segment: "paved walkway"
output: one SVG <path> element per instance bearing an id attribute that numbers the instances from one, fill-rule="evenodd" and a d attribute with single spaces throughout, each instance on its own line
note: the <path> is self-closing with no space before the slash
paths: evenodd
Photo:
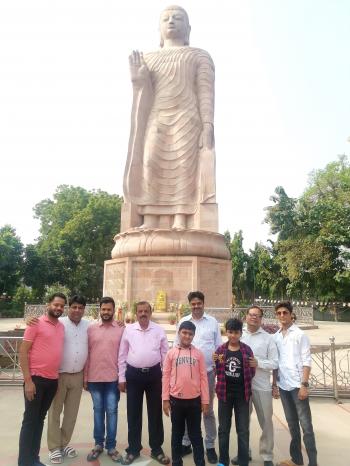
<path id="1" fill-rule="evenodd" d="M 319 466 L 350 466 L 350 443 L 349 439 L 350 425 L 350 401 L 337 405 L 333 400 L 312 398 L 311 401 L 314 425 L 319 456 Z M 21 387 L 0 387 L 0 433 L 1 445 L 0 466 L 17 466 L 18 437 L 23 413 L 23 397 Z M 65 466 L 99 466 L 113 464 L 107 455 L 102 455 L 99 460 L 89 464 L 85 458 L 92 445 L 92 408 L 90 394 L 84 392 L 72 444 L 79 450 L 80 454 L 75 460 L 65 460 Z M 312 344 L 329 344 L 329 337 L 334 336 L 338 344 L 350 343 L 350 323 L 317 322 L 318 329 L 306 330 Z M 275 456 L 276 461 L 288 457 L 289 441 L 289 435 L 280 401 L 274 400 Z M 126 398 L 122 395 L 119 407 L 118 438 L 118 448 L 121 452 L 127 445 Z M 258 453 L 258 447 L 260 431 L 255 415 L 253 413 L 251 428 L 251 444 L 253 452 L 253 460 L 249 465 L 254 466 L 262 465 Z M 12 330 L 18 325 L 24 326 L 23 319 L 0 319 L 0 330 Z M 170 455 L 170 437 L 171 427 L 169 419 L 165 418 L 165 434 L 164 451 Z M 145 448 L 141 458 L 133 463 L 139 466 L 159 464 L 149 458 L 149 451 Z M 47 459 L 46 436 L 44 431 L 42 454 L 42 461 L 49 463 Z M 234 456 L 236 448 L 236 439 L 233 428 L 231 439 L 230 455 Z M 144 422 L 144 430 L 143 445 L 147 448 L 147 422 Z M 189 456 L 184 459 L 184 466 L 193 466 L 193 457 Z M 144 414 L 144 420 L 148 417 Z"/>
<path id="2" fill-rule="evenodd" d="M 350 428 L 350 401 L 337 406 L 332 400 L 311 398 L 311 402 L 317 445 L 319 453 L 319 466 L 349 466 L 350 450 L 349 434 Z M 17 466 L 18 436 L 21 424 L 23 409 L 23 396 L 21 387 L 0 387 L 0 411 L 1 415 L 0 428 L 1 447 L 0 466 Z M 90 395 L 84 391 L 72 443 L 79 451 L 79 456 L 74 460 L 67 460 L 63 463 L 67 466 L 104 466 L 113 464 L 107 455 L 102 455 L 99 460 L 89 464 L 85 458 L 92 445 L 92 407 Z M 274 400 L 275 449 L 275 461 L 288 457 L 289 436 L 280 401 Z M 127 432 L 125 396 L 122 395 L 119 407 L 118 438 L 118 449 L 123 450 L 127 444 Z M 253 461 L 249 464 L 253 466 L 261 466 L 263 462 L 259 460 L 258 449 L 259 429 L 255 415 L 253 413 L 251 428 L 251 443 L 253 454 Z M 145 465 L 154 466 L 158 463 L 149 458 L 149 451 L 145 449 L 141 458 L 134 462 L 135 465 L 141 466 Z M 166 453 L 170 454 L 170 424 L 169 419 L 165 417 L 165 436 L 164 449 Z M 42 454 L 41 459 L 48 464 L 46 441 L 46 428 L 45 428 L 42 445 Z M 236 445 L 236 437 L 232 431 L 230 451 L 231 456 L 235 455 Z M 143 445 L 147 448 L 147 422 L 144 421 Z M 184 461 L 184 466 L 193 466 L 193 456 L 187 456 Z M 148 418 L 144 415 L 144 420 Z"/>

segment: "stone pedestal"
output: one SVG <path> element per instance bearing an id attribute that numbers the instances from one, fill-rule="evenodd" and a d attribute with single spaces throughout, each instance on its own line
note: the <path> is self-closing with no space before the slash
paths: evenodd
<path id="1" fill-rule="evenodd" d="M 210 231 L 190 229 L 191 230 L 177 229 L 155 228 L 157 229 L 132 229 L 116 235 L 114 239 L 115 245 L 112 251 L 112 259 L 123 257 L 146 256 L 200 256 L 221 259 L 230 259 L 230 254 L 224 240 L 223 235 Z"/>
<path id="2" fill-rule="evenodd" d="M 104 295 L 111 296 L 118 302 L 126 302 L 131 303 L 135 301 L 144 300 L 154 302 L 158 291 L 163 289 L 167 294 L 167 302 L 186 303 L 188 291 L 201 290 L 205 295 L 205 306 L 210 307 L 230 307 L 232 293 L 231 288 L 232 272 L 231 261 L 227 259 L 220 259 L 202 256 L 191 256 L 165 255 L 163 256 L 137 256 L 121 257 L 105 261 L 104 276 Z"/>
<path id="3" fill-rule="evenodd" d="M 112 253 L 112 260 L 105 261 L 104 280 L 104 295 L 111 296 L 118 302 L 126 302 L 130 304 L 135 301 L 145 300 L 155 302 L 157 294 L 161 291 L 165 291 L 167 303 L 186 303 L 188 291 L 199 290 L 205 293 L 205 306 L 210 307 L 230 307 L 232 292 L 232 272 L 230 254 L 226 245 L 223 235 L 210 231 L 190 229 L 176 229 L 158 228 L 156 229 L 131 229 L 119 234 L 114 238 L 115 244 Z"/>

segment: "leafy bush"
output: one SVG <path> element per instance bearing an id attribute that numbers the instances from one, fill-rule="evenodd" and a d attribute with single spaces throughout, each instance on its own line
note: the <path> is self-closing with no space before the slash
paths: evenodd
<path id="1" fill-rule="evenodd" d="M 44 299 L 44 303 L 47 303 L 49 299 L 49 297 L 55 293 L 59 293 L 58 292 L 62 293 L 68 298 L 71 292 L 70 292 L 69 288 L 59 283 L 56 283 L 50 286 L 46 286 L 45 289 Z"/>
<path id="2" fill-rule="evenodd" d="M 13 298 L 14 303 L 21 305 L 25 303 L 32 303 L 36 302 L 37 298 L 34 291 L 33 292 L 32 288 L 24 285 L 20 285 L 17 289 L 15 294 Z"/>
<path id="3" fill-rule="evenodd" d="M 0 317 L 7 318 L 19 318 L 23 317 L 24 313 L 24 305 L 13 302 L 0 301 Z"/>

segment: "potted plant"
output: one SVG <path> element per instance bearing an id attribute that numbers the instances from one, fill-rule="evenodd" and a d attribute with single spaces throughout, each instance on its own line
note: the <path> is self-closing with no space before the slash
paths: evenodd
<path id="1" fill-rule="evenodd" d="M 135 321 L 135 314 L 129 311 L 125 315 L 125 319 L 124 319 L 126 324 L 134 323 Z"/>
<path id="2" fill-rule="evenodd" d="M 171 325 L 172 325 L 176 324 L 176 315 L 175 313 L 171 313 L 170 315 L 169 313 L 168 320 Z"/>

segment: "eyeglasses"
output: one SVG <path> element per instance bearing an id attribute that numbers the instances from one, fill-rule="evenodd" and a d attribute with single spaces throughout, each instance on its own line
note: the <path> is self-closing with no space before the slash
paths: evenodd
<path id="1" fill-rule="evenodd" d="M 289 314 L 289 311 L 277 311 L 276 313 L 278 316 L 285 315 Z"/>
<path id="2" fill-rule="evenodd" d="M 259 314 L 260 315 L 256 314 L 251 314 L 249 313 L 246 315 L 252 318 L 261 318 L 263 317 Z"/>

